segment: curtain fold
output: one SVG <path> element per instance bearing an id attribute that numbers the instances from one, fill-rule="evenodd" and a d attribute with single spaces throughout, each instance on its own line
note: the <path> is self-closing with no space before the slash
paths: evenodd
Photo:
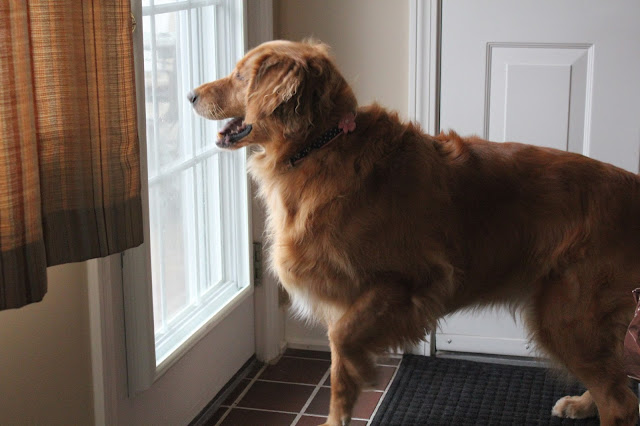
<path id="1" fill-rule="evenodd" d="M 143 238 L 141 210 L 139 156 L 136 115 L 134 69 L 129 0 L 2 0 L 0 4 L 0 192 L 0 309 L 16 308 L 42 299 L 46 291 L 46 267 L 109 255 L 140 244 Z"/>

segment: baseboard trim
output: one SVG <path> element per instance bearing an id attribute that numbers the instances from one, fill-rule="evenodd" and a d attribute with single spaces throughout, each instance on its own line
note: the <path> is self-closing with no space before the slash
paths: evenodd
<path id="1" fill-rule="evenodd" d="M 213 417 L 222 404 L 235 388 L 244 380 L 255 365 L 259 363 L 254 354 L 239 370 L 223 387 L 209 403 L 198 414 L 189 424 L 189 426 L 205 426 Z"/>

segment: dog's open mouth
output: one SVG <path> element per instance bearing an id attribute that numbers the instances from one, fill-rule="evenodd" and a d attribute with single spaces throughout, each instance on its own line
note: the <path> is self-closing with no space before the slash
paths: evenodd
<path id="1" fill-rule="evenodd" d="M 219 137 L 216 143 L 220 148 L 229 148 L 249 134 L 252 129 L 252 125 L 244 123 L 244 117 L 238 117 L 230 120 L 225 125 L 220 131 L 218 135 Z"/>

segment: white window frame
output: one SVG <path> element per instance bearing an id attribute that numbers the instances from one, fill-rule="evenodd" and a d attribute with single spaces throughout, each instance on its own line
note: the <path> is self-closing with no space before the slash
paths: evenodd
<path id="1" fill-rule="evenodd" d="M 227 304 L 210 318 L 200 318 L 196 320 L 205 323 L 180 346 L 158 364 L 156 363 L 155 338 L 151 276 L 150 229 L 149 218 L 149 193 L 145 128 L 140 127 L 142 197 L 145 243 L 139 247 L 124 253 L 122 259 L 123 273 L 122 277 L 126 338 L 126 350 L 129 396 L 134 395 L 148 388 L 236 307 L 253 294 L 252 277 L 250 273 L 253 259 L 250 240 L 250 232 L 240 241 L 232 241 L 244 254 L 233 259 L 227 267 L 235 270 L 235 280 L 221 284 L 228 290 L 240 287 L 241 289 Z M 244 150 L 234 154 L 224 153 L 221 162 L 228 162 L 227 166 L 237 172 L 232 178 L 234 184 L 227 186 L 221 185 L 220 194 L 222 200 L 239 199 L 233 193 L 246 200 L 247 209 L 237 205 L 231 206 L 238 219 L 237 223 L 244 222 L 246 229 L 250 230 L 250 208 L 251 204 L 248 178 L 245 171 L 246 155 Z M 230 56 L 240 57 L 246 50 L 246 25 L 236 28 L 235 40 L 241 40 L 240 44 L 233 47 L 235 52 L 225 58 L 226 66 L 230 70 L 236 62 Z M 246 1 L 231 1 L 229 21 L 240 19 L 246 23 Z M 144 98 L 144 83 L 138 84 L 138 105 L 139 123 L 145 123 Z M 221 1 L 207 0 L 185 0 L 188 5 L 197 6 L 215 4 Z M 169 12 L 175 10 L 175 4 L 155 5 L 155 11 Z M 238 236 L 226 235 L 228 240 Z M 141 57 L 142 52 L 138 52 L 136 56 Z M 204 82 L 195 82 L 194 86 Z M 143 67 L 137 63 L 138 69 Z"/>

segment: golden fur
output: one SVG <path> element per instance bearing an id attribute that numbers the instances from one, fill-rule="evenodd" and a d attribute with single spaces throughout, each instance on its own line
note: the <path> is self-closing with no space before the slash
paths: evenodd
<path id="1" fill-rule="evenodd" d="M 584 383 L 589 390 L 583 396 L 562 398 L 553 409 L 556 416 L 585 417 L 599 413 L 602 424 L 635 424 L 639 408 L 622 368 L 622 346 L 626 328 L 635 310 L 631 290 L 640 284 L 640 178 L 618 168 L 575 154 L 515 143 L 494 143 L 476 138 L 463 138 L 452 132 L 432 137 L 377 105 L 358 108 L 355 96 L 330 57 L 326 46 L 318 43 L 277 41 L 261 45 L 246 54 L 229 77 L 197 87 L 192 94 L 195 111 L 210 119 L 241 117 L 253 127 L 248 135 L 232 144 L 221 137 L 220 146 L 232 149 L 247 145 L 260 147 L 250 160 L 250 170 L 268 210 L 267 230 L 270 240 L 272 266 L 299 311 L 327 324 L 332 351 L 330 425 L 348 424 L 354 403 L 362 387 L 375 379 L 373 356 L 387 348 L 419 341 L 445 315 L 462 308 L 504 305 L 521 312 L 536 345 Z M 348 112 L 356 112 L 356 130 L 311 153 L 293 167 L 288 160 L 337 123 Z"/>

